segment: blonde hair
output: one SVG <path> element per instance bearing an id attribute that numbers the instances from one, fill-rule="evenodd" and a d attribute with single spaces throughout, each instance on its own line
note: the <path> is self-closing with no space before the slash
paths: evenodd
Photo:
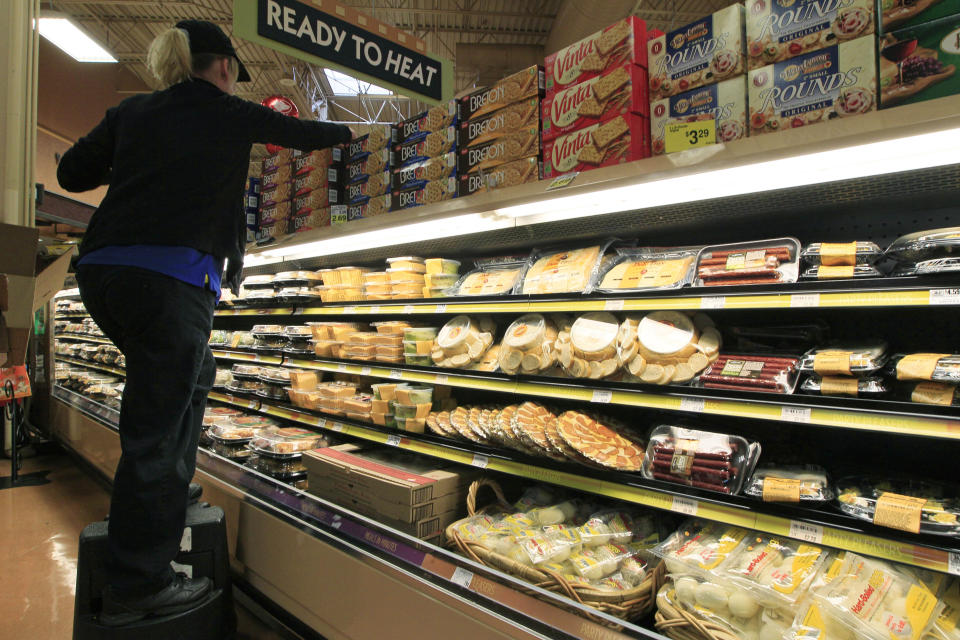
<path id="1" fill-rule="evenodd" d="M 213 63 L 225 57 L 228 61 L 228 70 L 235 82 L 239 72 L 239 66 L 235 57 L 204 53 L 191 55 L 187 30 L 171 27 L 156 37 L 151 44 L 148 50 L 146 62 L 148 68 L 159 81 L 164 89 L 189 79 L 195 75 L 199 75 L 208 70 Z"/>

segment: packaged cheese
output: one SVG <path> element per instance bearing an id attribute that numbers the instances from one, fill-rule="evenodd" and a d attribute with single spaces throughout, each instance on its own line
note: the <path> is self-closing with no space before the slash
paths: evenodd
<path id="1" fill-rule="evenodd" d="M 540 314 L 527 314 L 514 321 L 507 329 L 503 338 L 499 355 L 499 364 L 502 371 L 511 375 L 520 372 L 527 374 L 537 374 L 554 366 L 557 361 L 557 353 L 553 346 L 559 332 L 553 321 Z"/>
<path id="2" fill-rule="evenodd" d="M 580 316 L 568 327 L 561 327 L 554 345 L 559 363 L 568 374 L 577 378 L 602 379 L 613 375 L 621 368 L 617 356 L 618 339 L 620 328 L 620 321 L 612 314 L 605 312 L 592 312 Z"/>
<path id="3" fill-rule="evenodd" d="M 462 315 L 453 318 L 443 326 L 437 336 L 434 349 L 430 355 L 434 363 L 439 366 L 449 368 L 466 368 L 482 359 L 484 355 L 493 343 L 493 334 L 497 327 L 489 316 L 479 316 L 475 318 Z"/>
<path id="4" fill-rule="evenodd" d="M 583 292 L 587 290 L 603 253 L 609 243 L 580 249 L 533 251 L 532 264 L 525 274 L 521 290 L 522 294 L 543 294 L 577 292 Z"/>
<path id="5" fill-rule="evenodd" d="M 616 257 L 598 273 L 597 284 L 591 289 L 611 293 L 668 288 L 677 288 L 690 284 L 693 278 L 693 270 L 698 250 L 684 248 L 670 249 L 637 248 L 639 249 L 618 249 Z"/>
<path id="6" fill-rule="evenodd" d="M 688 383 L 718 358 L 722 340 L 721 335 L 709 317 L 703 314 L 692 315 L 674 311 L 658 311 L 642 316 L 628 316 L 621 325 L 618 337 L 618 358 L 621 366 L 625 367 L 630 376 L 629 380 L 653 384 Z"/>
<path id="7" fill-rule="evenodd" d="M 484 265 L 464 275 L 452 290 L 452 295 L 459 296 L 488 296 L 505 295 L 513 293 L 527 268 L 527 264 L 519 262 L 492 264 Z"/>

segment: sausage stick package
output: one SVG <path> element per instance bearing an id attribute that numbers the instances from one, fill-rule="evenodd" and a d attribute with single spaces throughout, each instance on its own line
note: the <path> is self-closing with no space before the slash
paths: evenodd
<path id="1" fill-rule="evenodd" d="M 698 378 L 698 384 L 705 388 L 754 392 L 766 392 L 790 394 L 794 392 L 798 380 L 797 359 L 789 356 L 780 356 L 761 354 L 720 354 L 716 360 L 708 366 Z"/>
<path id="2" fill-rule="evenodd" d="M 643 473 L 645 477 L 733 495 L 739 493 L 747 477 L 752 473 L 760 454 L 760 443 L 746 441 L 743 437 L 696 430 L 670 425 L 662 425 L 655 428 L 651 435 L 643 465 Z"/>
<path id="3" fill-rule="evenodd" d="M 697 262 L 697 286 L 713 286 L 759 284 L 774 284 L 796 282 L 799 274 L 799 262 L 800 244 L 797 239 L 786 237 L 775 239 L 704 247 L 700 252 Z"/>

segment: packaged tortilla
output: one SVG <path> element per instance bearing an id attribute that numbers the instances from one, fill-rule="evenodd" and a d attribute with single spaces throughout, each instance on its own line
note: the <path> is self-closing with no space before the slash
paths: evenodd
<path id="1" fill-rule="evenodd" d="M 887 396 L 891 390 L 886 378 L 878 376 L 870 376 L 859 378 L 847 376 L 822 376 L 813 374 L 806 377 L 800 386 L 802 392 L 810 394 L 828 396 L 844 396 L 875 399 Z"/>
<path id="2" fill-rule="evenodd" d="M 891 360 L 892 372 L 898 381 L 929 381 L 956 384 L 960 383 L 960 355 L 929 353 L 916 353 L 905 355 L 896 355 Z"/>
<path id="3" fill-rule="evenodd" d="M 883 274 L 874 266 L 866 264 L 857 264 L 859 265 L 837 266 L 813 265 L 803 272 L 801 277 L 806 280 L 824 280 L 872 278 L 883 277 Z"/>

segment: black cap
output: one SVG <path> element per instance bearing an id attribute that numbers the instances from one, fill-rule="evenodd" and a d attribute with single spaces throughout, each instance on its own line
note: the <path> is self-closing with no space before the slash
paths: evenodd
<path id="1" fill-rule="evenodd" d="M 204 53 L 221 55 L 236 58 L 238 65 L 238 82 L 248 82 L 251 78 L 245 67 L 239 58 L 230 40 L 218 26 L 208 21 L 196 20 L 184 20 L 177 23 L 174 27 L 185 30 L 188 34 L 191 54 L 200 54 Z"/>

